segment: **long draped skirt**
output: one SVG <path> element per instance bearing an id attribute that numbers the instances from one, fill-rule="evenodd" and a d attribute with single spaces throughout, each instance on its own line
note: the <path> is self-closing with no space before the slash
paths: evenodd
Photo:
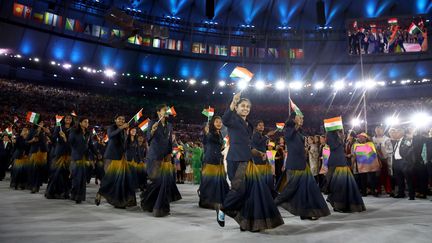
<path id="1" fill-rule="evenodd" d="M 65 199 L 69 198 L 70 188 L 71 188 L 70 173 L 70 159 L 71 161 L 70 155 L 63 155 L 56 158 L 52 161 L 50 175 L 46 191 L 45 192 L 45 197 L 48 199 Z"/>
<path id="2" fill-rule="evenodd" d="M 136 169 L 137 185 L 138 189 L 142 190 L 142 191 L 146 188 L 147 184 L 147 179 L 146 164 L 142 162 L 138 163 L 137 162 Z"/>
<path id="3" fill-rule="evenodd" d="M 99 194 L 105 198 L 107 202 L 117 208 L 124 208 L 128 206 L 135 206 L 136 204 L 135 185 L 133 176 L 129 164 L 124 157 L 120 160 L 111 160 L 108 165 L 105 175 L 102 180 L 101 185 L 99 190 Z"/>
<path id="4" fill-rule="evenodd" d="M 48 173 L 47 164 L 47 152 L 40 152 L 40 151 L 30 155 L 30 161 L 31 165 L 29 175 L 29 186 L 32 191 L 37 192 L 39 191 L 39 189 Z"/>
<path id="5" fill-rule="evenodd" d="M 104 168 L 104 162 L 105 161 L 97 159 L 99 160 L 96 160 L 95 167 L 95 178 L 98 180 L 102 180 L 102 177 L 103 179 L 105 173 Z"/>
<path id="6" fill-rule="evenodd" d="M 16 189 L 20 189 L 22 190 L 27 188 L 29 183 L 29 175 L 32 165 L 28 157 L 26 156 L 22 156 L 21 158 L 17 159 L 14 160 L 11 172 L 11 178 L 10 187 Z"/>
<path id="7" fill-rule="evenodd" d="M 205 163 L 203 167 L 201 181 L 199 189 L 199 195 L 200 199 L 199 202 L 199 206 L 203 208 L 213 209 L 217 209 L 223 203 L 225 196 L 229 190 L 229 186 L 226 179 L 226 174 L 225 170 L 224 165 L 221 160 L 221 162 L 217 164 L 209 163 Z"/>
<path id="8" fill-rule="evenodd" d="M 364 203 L 356 182 L 349 167 L 347 166 L 340 166 L 336 167 L 329 167 L 328 180 L 328 187 L 329 194 L 327 199 L 333 207 L 335 211 L 342 212 L 361 212 L 366 210 Z"/>
<path id="9" fill-rule="evenodd" d="M 226 196 L 223 204 L 222 209 L 226 214 L 236 220 L 242 230 L 257 231 L 274 228 L 283 224 L 283 220 L 276 206 L 273 201 L 272 194 L 267 183 L 263 179 L 258 168 L 252 161 L 248 162 L 240 162 L 231 183 L 231 189 Z"/>
<path id="10" fill-rule="evenodd" d="M 282 207 L 294 215 L 304 217 L 322 217 L 330 215 L 330 212 L 326 202 L 323 197 L 317 184 L 308 166 L 303 170 L 286 170 L 284 174 L 286 183 L 282 189 L 281 193 L 276 197 L 275 202 L 277 205 Z"/>
<path id="11" fill-rule="evenodd" d="M 169 215 L 170 209 L 170 202 L 176 201 L 182 198 L 178 189 L 175 182 L 175 168 L 171 161 L 171 156 L 169 155 L 162 160 L 154 160 L 148 162 L 148 175 L 151 182 L 147 187 L 145 191 L 141 195 L 141 206 L 144 211 L 152 212 L 155 217 L 161 217 Z"/>
<path id="12" fill-rule="evenodd" d="M 264 164 L 255 164 L 257 168 L 258 173 L 261 177 L 263 181 L 267 184 L 272 194 L 272 195 L 274 199 L 277 195 L 275 188 L 273 172 L 273 168 L 271 164 L 267 162 L 262 163 Z"/>
<path id="13" fill-rule="evenodd" d="M 90 163 L 89 161 L 85 160 L 80 160 L 76 161 L 72 161 L 71 166 L 71 175 L 72 183 L 71 196 L 71 200 L 78 201 L 85 201 L 86 199 L 86 191 L 87 177 L 88 167 Z"/>

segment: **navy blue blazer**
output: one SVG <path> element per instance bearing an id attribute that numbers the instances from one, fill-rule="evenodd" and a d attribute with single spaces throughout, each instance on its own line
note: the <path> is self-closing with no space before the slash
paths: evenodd
<path id="1" fill-rule="evenodd" d="M 71 147 L 71 157 L 73 161 L 83 160 L 84 159 L 88 160 L 90 157 L 91 153 L 95 154 L 97 153 L 95 149 L 91 140 L 91 135 L 88 131 L 86 134 L 82 134 L 79 130 L 74 129 L 70 132 L 69 136 L 68 141 Z"/>
<path id="2" fill-rule="evenodd" d="M 206 136 L 205 134 L 203 138 L 204 152 L 204 157 L 203 162 L 206 163 L 215 164 L 219 164 L 223 159 L 222 151 L 223 143 L 223 139 L 221 134 L 220 134 L 209 132 Z"/>
<path id="3" fill-rule="evenodd" d="M 151 136 L 151 129 L 153 125 L 157 121 L 151 120 L 149 124 L 149 128 L 147 132 L 147 140 L 149 144 L 149 149 L 147 154 L 147 158 L 148 162 L 155 160 L 161 160 L 168 155 L 172 153 L 172 143 L 173 145 L 172 136 L 172 129 L 173 131 L 172 124 L 167 122 L 164 127 L 160 121 L 156 131 Z"/>
<path id="4" fill-rule="evenodd" d="M 306 167 L 306 160 L 305 153 L 304 136 L 300 131 L 295 129 L 294 121 L 290 120 L 286 122 L 284 130 L 284 134 L 288 153 L 285 168 L 288 170 L 304 170 Z"/>
<path id="5" fill-rule="evenodd" d="M 346 166 L 348 165 L 345 154 L 344 145 L 340 140 L 339 137 L 336 132 L 328 132 L 327 135 L 327 144 L 329 145 L 330 151 L 330 156 L 328 161 L 328 165 L 329 167 L 342 166 Z"/>
<path id="6" fill-rule="evenodd" d="M 30 146 L 29 145 L 26 140 L 22 137 L 21 136 L 17 137 L 12 158 L 13 160 L 17 159 L 21 159 L 24 155 L 28 155 Z"/>
<path id="7" fill-rule="evenodd" d="M 29 153 L 32 154 L 40 151 L 41 152 L 47 152 L 48 150 L 47 141 L 45 132 L 41 129 L 41 130 L 37 135 L 37 128 L 32 128 L 28 136 L 27 141 L 29 141 L 35 137 L 38 137 L 38 142 L 36 142 L 30 143 L 30 149 Z"/>
<path id="8" fill-rule="evenodd" d="M 140 162 L 136 160 L 136 156 L 138 148 L 138 142 L 136 138 L 133 142 L 130 138 L 130 136 L 128 136 L 126 146 L 126 159 L 127 161 L 131 161 L 133 160 L 136 162 Z"/>
<path id="9" fill-rule="evenodd" d="M 252 148 L 264 153 L 266 153 L 267 149 L 267 142 L 269 139 L 268 137 L 256 131 L 253 135 L 252 138 Z M 254 163 L 262 164 L 266 161 L 263 161 L 261 156 L 253 156 L 253 159 Z"/>
<path id="10" fill-rule="evenodd" d="M 56 126 L 53 133 L 52 139 L 53 143 L 55 143 L 54 153 L 54 157 L 58 157 L 57 158 L 63 155 L 67 155 L 71 153 L 71 149 L 69 143 L 64 141 L 62 137 L 59 134 L 60 130 L 60 126 Z M 65 134 L 66 138 L 68 138 L 71 130 L 74 128 L 70 127 L 71 128 L 65 128 L 62 124 L 62 130 Z"/>
<path id="11" fill-rule="evenodd" d="M 253 132 L 253 127 L 251 123 L 247 120 L 243 120 L 235 111 L 231 111 L 228 107 L 224 114 L 222 118 L 223 124 L 227 127 L 228 131 L 228 135 L 230 140 L 230 144 L 229 150 L 227 156 L 227 161 L 243 162 L 247 162 L 252 159 L 251 144 L 251 139 Z"/>
<path id="12" fill-rule="evenodd" d="M 105 151 L 104 155 L 104 159 L 115 160 L 121 160 L 125 152 L 126 142 L 127 137 L 126 135 L 126 131 L 123 129 L 118 128 L 115 124 L 108 128 L 107 133 L 109 139 Z"/>
<path id="13" fill-rule="evenodd" d="M 145 160 L 146 154 L 146 150 L 144 142 L 142 145 L 140 145 L 138 144 L 137 150 L 135 156 L 135 162 L 140 163 L 140 162 L 144 162 Z"/>

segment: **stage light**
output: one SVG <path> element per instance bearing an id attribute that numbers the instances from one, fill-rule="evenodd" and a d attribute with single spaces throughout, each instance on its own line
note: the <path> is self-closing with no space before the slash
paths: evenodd
<path id="1" fill-rule="evenodd" d="M 318 82 L 317 82 L 314 84 L 314 88 L 317 90 L 323 89 L 324 87 L 324 82 L 320 81 Z"/>
<path id="2" fill-rule="evenodd" d="M 74 77 L 69 78 L 72 80 L 74 80 Z"/>
<path id="3" fill-rule="evenodd" d="M 52 64 L 50 65 L 56 65 L 56 62 L 54 61 L 49 62 Z"/>
<path id="4" fill-rule="evenodd" d="M 98 72 L 94 69 L 91 71 L 94 73 Z"/>
<path id="5" fill-rule="evenodd" d="M 362 122 L 363 121 L 358 118 L 353 118 L 351 121 L 351 123 L 352 127 L 356 127 L 360 125 Z"/>
<path id="6" fill-rule="evenodd" d="M 204 80 L 200 83 L 203 85 L 205 85 L 209 83 L 207 80 Z"/>
<path id="7" fill-rule="evenodd" d="M 300 81 L 294 81 L 289 83 L 289 88 L 294 90 L 298 90 L 302 89 L 303 85 L 304 84 Z"/>
<path id="8" fill-rule="evenodd" d="M 114 83 L 115 86 L 117 86 L 117 83 Z"/>
<path id="9" fill-rule="evenodd" d="M 23 57 L 22 56 L 18 54 L 14 57 L 19 58 Z"/>
<path id="10" fill-rule="evenodd" d="M 276 90 L 281 90 L 285 89 L 286 85 L 284 81 L 280 80 L 276 82 L 275 86 Z"/>
<path id="11" fill-rule="evenodd" d="M 144 86 L 141 86 L 142 89 L 144 89 Z"/>
<path id="12" fill-rule="evenodd" d="M 104 72 L 105 76 L 110 77 L 110 78 L 114 76 L 115 76 L 116 72 L 114 70 L 110 69 L 106 69 Z"/>
<path id="13" fill-rule="evenodd" d="M 362 81 L 357 81 L 355 84 L 355 88 L 360 88 L 364 87 L 364 82 Z"/>
<path id="14" fill-rule="evenodd" d="M 243 90 L 247 88 L 248 84 L 245 80 L 242 80 L 237 83 L 237 87 L 241 90 Z"/>
<path id="15" fill-rule="evenodd" d="M 156 90 L 158 90 L 158 87 L 153 88 Z"/>
<path id="16" fill-rule="evenodd" d="M 6 54 L 7 56 L 7 51 L 9 50 L 5 49 L 0 49 L 0 56 L 2 54 Z"/>
<path id="17" fill-rule="evenodd" d="M 69 69 L 73 66 L 71 64 L 65 63 L 64 65 L 63 63 L 63 68 L 68 69 Z"/>
<path id="18" fill-rule="evenodd" d="M 130 73 L 125 74 L 128 76 L 130 76 Z"/>
<path id="19" fill-rule="evenodd" d="M 184 91 L 186 90 L 181 90 L 182 93 L 186 92 Z"/>
<path id="20" fill-rule="evenodd" d="M 194 85 L 196 84 L 196 80 L 194 79 L 190 79 L 189 82 L 189 84 Z"/>
<path id="21" fill-rule="evenodd" d="M 334 82 L 333 87 L 336 91 L 343 90 L 345 88 L 345 84 L 343 80 L 339 80 L 339 81 Z"/>
<path id="22" fill-rule="evenodd" d="M 55 77 L 57 77 L 57 75 L 55 74 L 52 75 Z"/>
<path id="23" fill-rule="evenodd" d="M 391 117 L 387 117 L 385 120 L 385 121 L 386 126 L 390 126 L 388 127 L 394 126 L 399 124 L 399 120 L 398 117 L 393 116 Z"/>
<path id="24" fill-rule="evenodd" d="M 102 84 L 104 84 L 104 81 L 99 82 Z"/>
<path id="25" fill-rule="evenodd" d="M 410 122 L 417 128 L 421 128 L 426 127 L 432 122 L 432 117 L 426 113 L 420 112 L 421 113 L 416 113 L 412 115 Z"/>
<path id="26" fill-rule="evenodd" d="M 223 92 L 220 92 L 220 95 L 223 95 Z"/>
<path id="27" fill-rule="evenodd" d="M 257 81 L 255 84 L 255 88 L 258 90 L 263 90 L 265 87 L 265 83 L 262 81 Z"/>
<path id="28" fill-rule="evenodd" d="M 23 69 L 25 69 L 24 65 L 22 68 Z"/>
<path id="29" fill-rule="evenodd" d="M 220 80 L 222 81 L 219 81 L 218 85 L 221 87 L 223 87 L 227 84 L 226 83 L 224 80 Z"/>
<path id="30" fill-rule="evenodd" d="M 313 96 L 314 94 L 315 93 L 310 93 L 310 96 Z"/>
<path id="31" fill-rule="evenodd" d="M 197 90 L 194 90 L 194 93 L 197 93 Z"/>
<path id="32" fill-rule="evenodd" d="M 395 80 L 394 80 L 390 83 L 395 84 L 398 82 Z"/>
<path id="33" fill-rule="evenodd" d="M 380 81 L 376 83 L 380 86 L 385 86 L 386 84 L 386 82 L 384 81 Z"/>
<path id="34" fill-rule="evenodd" d="M 377 81 L 369 79 L 365 81 L 364 85 L 366 89 L 371 89 L 375 87 L 377 83 L 375 82 Z"/>
<path id="35" fill-rule="evenodd" d="M 39 58 L 35 58 L 33 59 L 35 62 L 39 62 L 40 61 Z"/>

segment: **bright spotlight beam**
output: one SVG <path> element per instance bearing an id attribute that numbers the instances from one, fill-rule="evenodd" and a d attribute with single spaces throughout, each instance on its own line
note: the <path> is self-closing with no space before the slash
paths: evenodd
<path id="1" fill-rule="evenodd" d="M 303 83 L 299 81 L 294 81 L 289 83 L 289 88 L 294 90 L 298 90 L 302 89 L 303 85 Z"/>
<path id="2" fill-rule="evenodd" d="M 318 82 L 317 82 L 314 84 L 314 88 L 317 90 L 323 89 L 324 87 L 324 82 L 320 81 Z"/>
<path id="3" fill-rule="evenodd" d="M 281 81 L 277 81 L 275 85 L 276 90 L 281 90 L 285 89 L 286 85 L 284 81 L 280 80 Z"/>
<path id="4" fill-rule="evenodd" d="M 341 80 L 340 81 L 336 81 L 333 85 L 333 87 L 336 91 L 343 90 L 345 87 L 345 82 Z"/>
<path id="5" fill-rule="evenodd" d="M 116 72 L 114 70 L 110 69 L 106 69 L 104 72 L 104 73 L 107 77 L 111 77 L 115 76 Z"/>
<path id="6" fill-rule="evenodd" d="M 258 90 L 263 90 L 265 87 L 265 83 L 262 81 L 257 81 L 255 84 L 255 88 Z"/>
<path id="7" fill-rule="evenodd" d="M 421 112 L 422 113 L 416 113 L 411 116 L 410 122 L 417 128 L 423 128 L 428 126 L 432 122 L 432 118 L 429 114 Z"/>
<path id="8" fill-rule="evenodd" d="M 242 80 L 237 83 L 237 87 L 241 90 L 245 90 L 247 88 L 248 84 L 249 83 L 244 80 Z"/>

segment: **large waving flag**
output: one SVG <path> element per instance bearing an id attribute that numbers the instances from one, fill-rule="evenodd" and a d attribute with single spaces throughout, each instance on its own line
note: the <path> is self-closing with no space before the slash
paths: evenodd
<path id="1" fill-rule="evenodd" d="M 297 105 L 290 99 L 290 105 L 291 109 L 295 112 L 297 116 L 304 116 L 303 114 Z"/>
<path id="2" fill-rule="evenodd" d="M 378 160 L 377 154 L 375 146 L 372 142 L 368 142 L 364 144 L 362 144 L 358 143 L 354 144 L 353 149 L 356 159 L 357 164 L 358 172 L 361 173 L 375 172 L 380 170 L 380 164 Z"/>
<path id="3" fill-rule="evenodd" d="M 33 112 L 27 112 L 26 119 L 26 121 L 34 124 L 37 124 L 40 116 L 40 114 Z"/>
<path id="4" fill-rule="evenodd" d="M 235 78 L 242 79 L 248 82 L 251 80 L 254 74 L 247 69 L 246 68 L 237 66 L 232 72 L 230 75 L 231 78 Z"/>
<path id="5" fill-rule="evenodd" d="M 343 128 L 343 124 L 342 119 L 339 115 L 338 117 L 331 118 L 329 119 L 325 119 L 324 122 L 325 131 L 329 132 L 331 131 L 342 130 Z"/>

